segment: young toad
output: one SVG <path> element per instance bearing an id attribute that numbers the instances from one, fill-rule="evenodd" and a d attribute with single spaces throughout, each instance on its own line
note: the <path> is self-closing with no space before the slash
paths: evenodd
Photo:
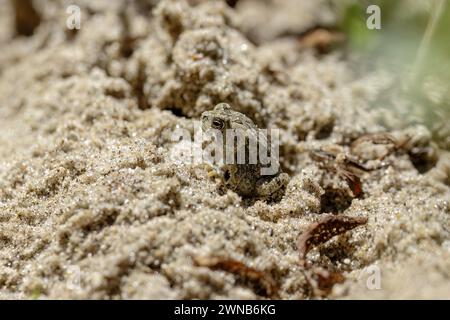
<path id="1" fill-rule="evenodd" d="M 285 173 L 281 172 L 278 160 L 276 155 L 271 148 L 271 145 L 264 132 L 260 132 L 252 120 L 243 114 L 233 110 L 228 104 L 220 103 L 211 111 L 202 112 L 202 128 L 204 132 L 209 132 L 213 131 L 218 148 L 222 147 L 224 160 L 220 168 L 220 177 L 226 187 L 234 191 L 245 198 L 256 198 L 268 201 L 279 201 L 283 195 L 287 184 L 289 180 L 289 176 Z M 270 157 L 269 163 L 261 157 L 264 153 L 268 159 Z"/>

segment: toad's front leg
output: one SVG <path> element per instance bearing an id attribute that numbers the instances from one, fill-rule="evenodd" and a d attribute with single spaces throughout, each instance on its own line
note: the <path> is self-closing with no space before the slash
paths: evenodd
<path id="1" fill-rule="evenodd" d="M 281 199 L 284 194 L 287 185 L 289 181 L 289 175 L 285 173 L 281 173 L 275 176 L 269 176 L 261 177 L 258 181 L 256 185 L 256 191 L 258 198 L 264 199 L 269 202 L 282 200 Z"/>

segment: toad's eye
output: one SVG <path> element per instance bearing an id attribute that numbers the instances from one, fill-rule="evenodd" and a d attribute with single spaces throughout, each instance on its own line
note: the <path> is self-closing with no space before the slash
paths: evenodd
<path id="1" fill-rule="evenodd" d="M 213 128 L 221 130 L 222 129 L 223 129 L 225 124 L 223 120 L 219 118 L 214 118 L 211 125 Z"/>

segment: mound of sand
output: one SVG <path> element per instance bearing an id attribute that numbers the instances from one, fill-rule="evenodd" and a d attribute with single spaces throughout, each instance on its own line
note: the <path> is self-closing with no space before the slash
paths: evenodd
<path id="1" fill-rule="evenodd" d="M 36 3 L 34 25 L 16 25 L 12 3 L 2 1 L 0 13 L 0 156 L 0 298 L 183 298 L 309 298 L 316 297 L 298 260 L 297 236 L 326 213 L 368 218 L 368 223 L 322 244 L 308 254 L 308 264 L 342 274 L 346 280 L 328 293 L 330 298 L 450 298 L 449 157 L 434 146 L 427 128 L 418 126 L 390 131 L 393 136 L 410 135 L 409 152 L 392 152 L 382 162 L 376 158 L 385 146 L 364 145 L 357 153 L 358 158 L 376 168 L 361 176 L 363 195 L 354 199 L 347 183 L 310 158 L 309 150 L 336 146 L 348 154 L 351 142 L 365 133 L 386 132 L 379 123 L 380 111 L 369 108 L 384 81 L 372 73 L 362 78 L 354 76 L 351 63 L 338 51 L 320 54 L 288 34 L 299 34 L 317 24 L 333 23 L 335 17 L 324 1 L 275 1 L 274 8 L 261 6 L 261 1 L 241 1 L 234 9 L 219 1 L 132 1 L 126 8 L 115 2 L 78 0 L 82 18 L 80 31 L 66 29 L 68 1 L 40 1 Z M 178 164 L 169 155 L 175 144 L 170 135 L 177 127 L 192 130 L 201 113 L 224 101 L 253 119 L 260 127 L 281 129 L 281 163 L 292 178 L 282 202 L 271 204 L 259 201 L 248 207 L 235 192 L 223 192 L 201 164 Z M 213 258 L 239 262 L 271 278 L 277 289 L 276 295 L 263 290 L 261 282 L 226 268 L 214 268 L 196 263 L 196 259 Z M 374 270 L 382 272 L 378 290 L 368 285 Z M 277 18 L 268 23 L 266 17 L 272 10 Z"/>

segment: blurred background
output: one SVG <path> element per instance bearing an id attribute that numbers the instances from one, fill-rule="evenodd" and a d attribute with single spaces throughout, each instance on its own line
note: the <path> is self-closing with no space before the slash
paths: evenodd
<path id="1" fill-rule="evenodd" d="M 350 51 L 358 56 L 355 68 L 362 72 L 373 70 L 388 71 L 391 75 L 389 83 L 384 92 L 373 103 L 373 107 L 388 108 L 393 108 L 395 112 L 400 113 L 406 124 L 415 123 L 423 123 L 432 130 L 435 139 L 442 149 L 450 149 L 450 132 L 448 123 L 450 119 L 450 8 L 448 0 L 425 0 L 421 1 L 407 0 L 368 0 L 359 1 L 346 0 L 332 2 L 339 15 L 338 27 L 346 34 Z M 366 9 L 371 3 L 379 6 L 381 13 L 381 30 L 369 30 L 366 25 L 367 14 Z"/>
<path id="2" fill-rule="evenodd" d="M 215 0 L 225 2 L 237 12 L 242 19 L 240 23 L 247 37 L 257 45 L 285 37 L 299 37 L 306 45 L 328 51 L 335 50 L 346 55 L 346 59 L 353 61 L 355 71 L 361 75 L 377 72 L 380 79 L 381 92 L 371 103 L 374 108 L 385 108 L 390 112 L 395 112 L 402 121 L 393 122 L 389 114 L 382 120 L 387 127 L 405 126 L 414 123 L 423 123 L 432 131 L 434 139 L 441 148 L 450 150 L 450 127 L 447 123 L 450 118 L 450 9 L 449 0 L 276 0 Z M 15 32 L 22 36 L 30 36 L 40 23 L 40 15 L 43 11 L 50 12 L 57 12 L 56 6 L 64 7 L 74 3 L 88 9 L 88 15 L 97 12 L 96 7 L 115 7 L 122 6 L 124 11 L 126 6 L 138 8 L 140 13 L 150 15 L 151 10 L 157 5 L 158 0 L 98 1 L 79 0 L 75 1 L 19 0 L 0 0 L 2 9 L 7 2 L 15 8 Z M 366 11 L 371 4 L 380 7 L 380 15 L 381 29 L 370 30 L 367 26 L 367 20 L 371 14 Z M 188 0 L 192 4 L 211 0 Z"/>

